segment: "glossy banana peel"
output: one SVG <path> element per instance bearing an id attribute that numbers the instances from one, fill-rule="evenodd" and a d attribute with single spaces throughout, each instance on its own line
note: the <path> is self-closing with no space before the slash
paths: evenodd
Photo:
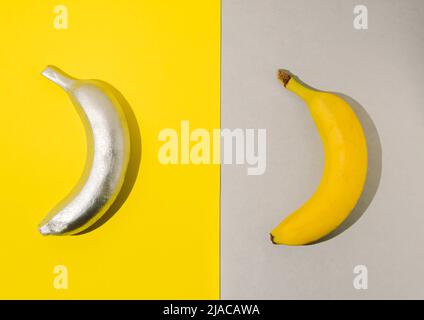
<path id="1" fill-rule="evenodd" d="M 359 199 L 363 190 L 367 173 L 367 150 L 366 139 L 360 122 L 349 104 L 335 94 L 314 90 L 300 83 L 286 71 L 280 70 L 278 76 L 284 86 L 305 101 L 316 125 L 323 144 L 325 158 L 322 179 L 316 191 L 309 200 L 280 223 L 271 233 L 271 239 L 274 244 L 297 245 L 303 245 L 312 243 L 324 237 L 333 231 L 347 218 Z"/>
<path id="2" fill-rule="evenodd" d="M 79 233 L 91 226 L 105 213 L 115 200 L 122 187 L 129 162 L 130 146 L 129 130 L 126 118 L 122 108 L 122 103 L 112 87 L 106 83 L 98 80 L 79 80 L 72 77 L 55 67 L 49 66 L 41 74 L 57 84 L 67 92 L 75 106 L 85 127 L 88 147 L 86 166 L 80 181 L 71 193 L 48 214 L 40 224 L 39 230 L 42 235 L 66 235 Z"/>

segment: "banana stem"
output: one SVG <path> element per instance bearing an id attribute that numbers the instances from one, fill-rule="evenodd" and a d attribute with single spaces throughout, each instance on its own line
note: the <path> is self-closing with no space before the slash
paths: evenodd
<path id="1" fill-rule="evenodd" d="M 312 89 L 309 87 L 300 82 L 293 76 L 287 71 L 281 69 L 279 70 L 278 71 L 278 78 L 283 84 L 286 89 L 294 93 L 300 97 L 301 98 L 308 102 L 317 92 L 317 90 Z"/>
<path id="2" fill-rule="evenodd" d="M 284 86 L 285 87 L 286 87 L 288 82 L 289 82 L 292 77 L 288 72 L 282 69 L 279 69 L 278 72 L 278 78 L 282 83 Z"/>
<path id="3" fill-rule="evenodd" d="M 49 66 L 40 73 L 45 77 L 58 85 L 64 89 L 68 91 L 72 86 L 75 82 L 75 79 L 70 76 L 58 68 L 54 66 Z"/>

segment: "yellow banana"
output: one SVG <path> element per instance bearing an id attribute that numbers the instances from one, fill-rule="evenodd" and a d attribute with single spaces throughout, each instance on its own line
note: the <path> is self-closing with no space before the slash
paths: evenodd
<path id="1" fill-rule="evenodd" d="M 285 71 L 279 70 L 278 77 L 285 87 L 303 99 L 307 105 L 319 132 L 323 145 L 325 157 L 323 174 L 320 184 L 311 198 L 298 209 L 281 222 L 271 233 L 271 239 L 274 244 L 297 245 L 305 245 L 316 241 L 327 235 L 334 230 L 345 220 L 356 204 L 361 195 L 365 183 L 367 171 L 367 149 L 365 136 L 361 125 L 353 110 L 343 99 L 332 93 L 314 90 L 302 84 Z"/>

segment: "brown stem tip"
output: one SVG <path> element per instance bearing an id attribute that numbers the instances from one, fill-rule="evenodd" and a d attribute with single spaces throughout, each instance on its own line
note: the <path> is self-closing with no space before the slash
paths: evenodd
<path id="1" fill-rule="evenodd" d="M 278 71 L 278 78 L 283 84 L 285 88 L 287 84 L 291 78 L 291 76 L 287 71 L 280 69 Z"/>
<path id="2" fill-rule="evenodd" d="M 273 237 L 272 233 L 270 233 L 270 238 L 271 242 L 275 245 L 279 244 L 274 241 L 274 235 Z"/>

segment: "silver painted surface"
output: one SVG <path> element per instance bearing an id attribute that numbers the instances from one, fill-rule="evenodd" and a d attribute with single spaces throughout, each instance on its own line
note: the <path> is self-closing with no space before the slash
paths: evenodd
<path id="1" fill-rule="evenodd" d="M 108 84 L 95 80 L 78 80 L 69 76 L 57 68 L 49 66 L 41 74 L 64 89 L 70 97 L 78 111 L 86 129 L 87 141 L 88 146 L 86 167 L 80 181 L 69 195 L 47 215 L 40 225 L 39 229 L 42 235 L 62 235 L 79 233 L 93 224 L 104 214 L 114 201 L 122 186 L 128 164 L 130 149 L 128 126 L 118 99 L 108 88 Z"/>

